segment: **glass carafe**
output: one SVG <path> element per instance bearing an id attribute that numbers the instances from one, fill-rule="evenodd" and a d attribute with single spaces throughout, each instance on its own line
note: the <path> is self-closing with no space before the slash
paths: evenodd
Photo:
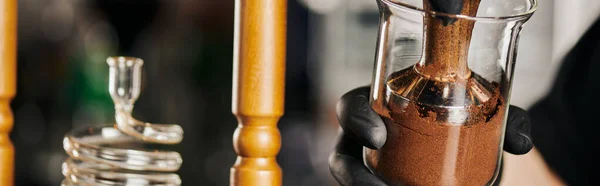
<path id="1" fill-rule="evenodd" d="M 520 30 L 538 6 L 535 0 L 378 0 L 380 12 L 380 20 L 370 101 L 372 107 L 385 121 L 387 132 L 387 140 L 384 146 L 378 150 L 365 148 L 364 153 L 365 163 L 370 170 L 390 185 L 471 185 L 475 186 L 490 185 L 494 182 L 499 170 L 512 79 Z"/>

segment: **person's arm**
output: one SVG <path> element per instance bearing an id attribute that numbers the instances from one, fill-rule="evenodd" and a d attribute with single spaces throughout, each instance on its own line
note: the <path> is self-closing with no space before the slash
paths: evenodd
<path id="1" fill-rule="evenodd" d="M 546 163 L 537 149 L 534 147 L 530 152 L 524 155 L 519 155 L 519 156 L 508 153 L 504 153 L 504 160 L 502 178 L 500 181 L 500 186 L 564 186 L 566 185 L 550 168 Z"/>

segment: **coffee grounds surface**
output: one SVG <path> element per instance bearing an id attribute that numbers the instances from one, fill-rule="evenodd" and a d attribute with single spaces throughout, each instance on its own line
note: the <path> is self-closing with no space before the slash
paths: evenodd
<path id="1" fill-rule="evenodd" d="M 368 167 L 378 176 L 391 185 L 424 186 L 435 185 L 480 186 L 489 184 L 494 178 L 501 150 L 501 145 L 506 108 L 504 100 L 497 87 L 490 99 L 482 104 L 468 106 L 461 109 L 466 109 L 470 114 L 464 123 L 459 125 L 447 122 L 444 118 L 440 118 L 440 109 L 406 100 L 406 99 L 393 93 L 389 97 L 387 110 L 376 110 L 382 117 L 387 129 L 387 140 L 384 146 L 379 150 L 365 149 L 365 160 Z"/>

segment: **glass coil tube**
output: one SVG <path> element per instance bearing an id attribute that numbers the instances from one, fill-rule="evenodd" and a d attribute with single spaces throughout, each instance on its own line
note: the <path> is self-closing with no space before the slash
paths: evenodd
<path id="1" fill-rule="evenodd" d="M 182 163 L 181 155 L 176 152 L 153 149 L 138 149 L 130 147 L 149 143 L 158 144 L 176 144 L 182 141 L 183 131 L 179 125 L 173 124 L 156 124 L 139 121 L 132 117 L 133 106 L 140 93 L 142 59 L 137 58 L 136 57 L 110 57 L 106 60 L 110 68 L 109 85 L 109 92 L 115 104 L 115 122 L 114 126 L 87 127 L 73 130 L 64 136 L 63 147 L 69 158 L 62 164 L 62 172 L 65 178 L 61 184 L 65 186 L 76 185 L 159 185 L 163 186 L 181 185 L 181 179 L 177 174 L 173 173 L 179 169 Z"/>

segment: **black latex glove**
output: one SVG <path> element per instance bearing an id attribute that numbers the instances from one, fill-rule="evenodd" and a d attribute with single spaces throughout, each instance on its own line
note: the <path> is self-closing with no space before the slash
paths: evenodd
<path id="1" fill-rule="evenodd" d="M 343 130 L 339 135 L 339 139 L 334 151 L 329 158 L 329 163 L 330 169 L 333 175 L 341 185 L 348 186 L 363 186 L 386 185 L 386 184 L 370 172 L 363 162 L 362 152 L 364 146 L 373 149 L 378 149 L 383 146 L 386 140 L 386 128 L 381 118 L 376 112 L 372 110 L 369 104 L 369 87 L 360 87 L 347 93 L 342 97 L 337 106 L 337 114 L 338 120 Z M 510 106 L 508 115 L 504 145 L 503 149 L 507 152 L 518 155 L 524 154 L 528 152 L 532 149 L 533 145 L 530 135 L 531 124 L 527 113 L 522 109 L 514 106 Z"/>

